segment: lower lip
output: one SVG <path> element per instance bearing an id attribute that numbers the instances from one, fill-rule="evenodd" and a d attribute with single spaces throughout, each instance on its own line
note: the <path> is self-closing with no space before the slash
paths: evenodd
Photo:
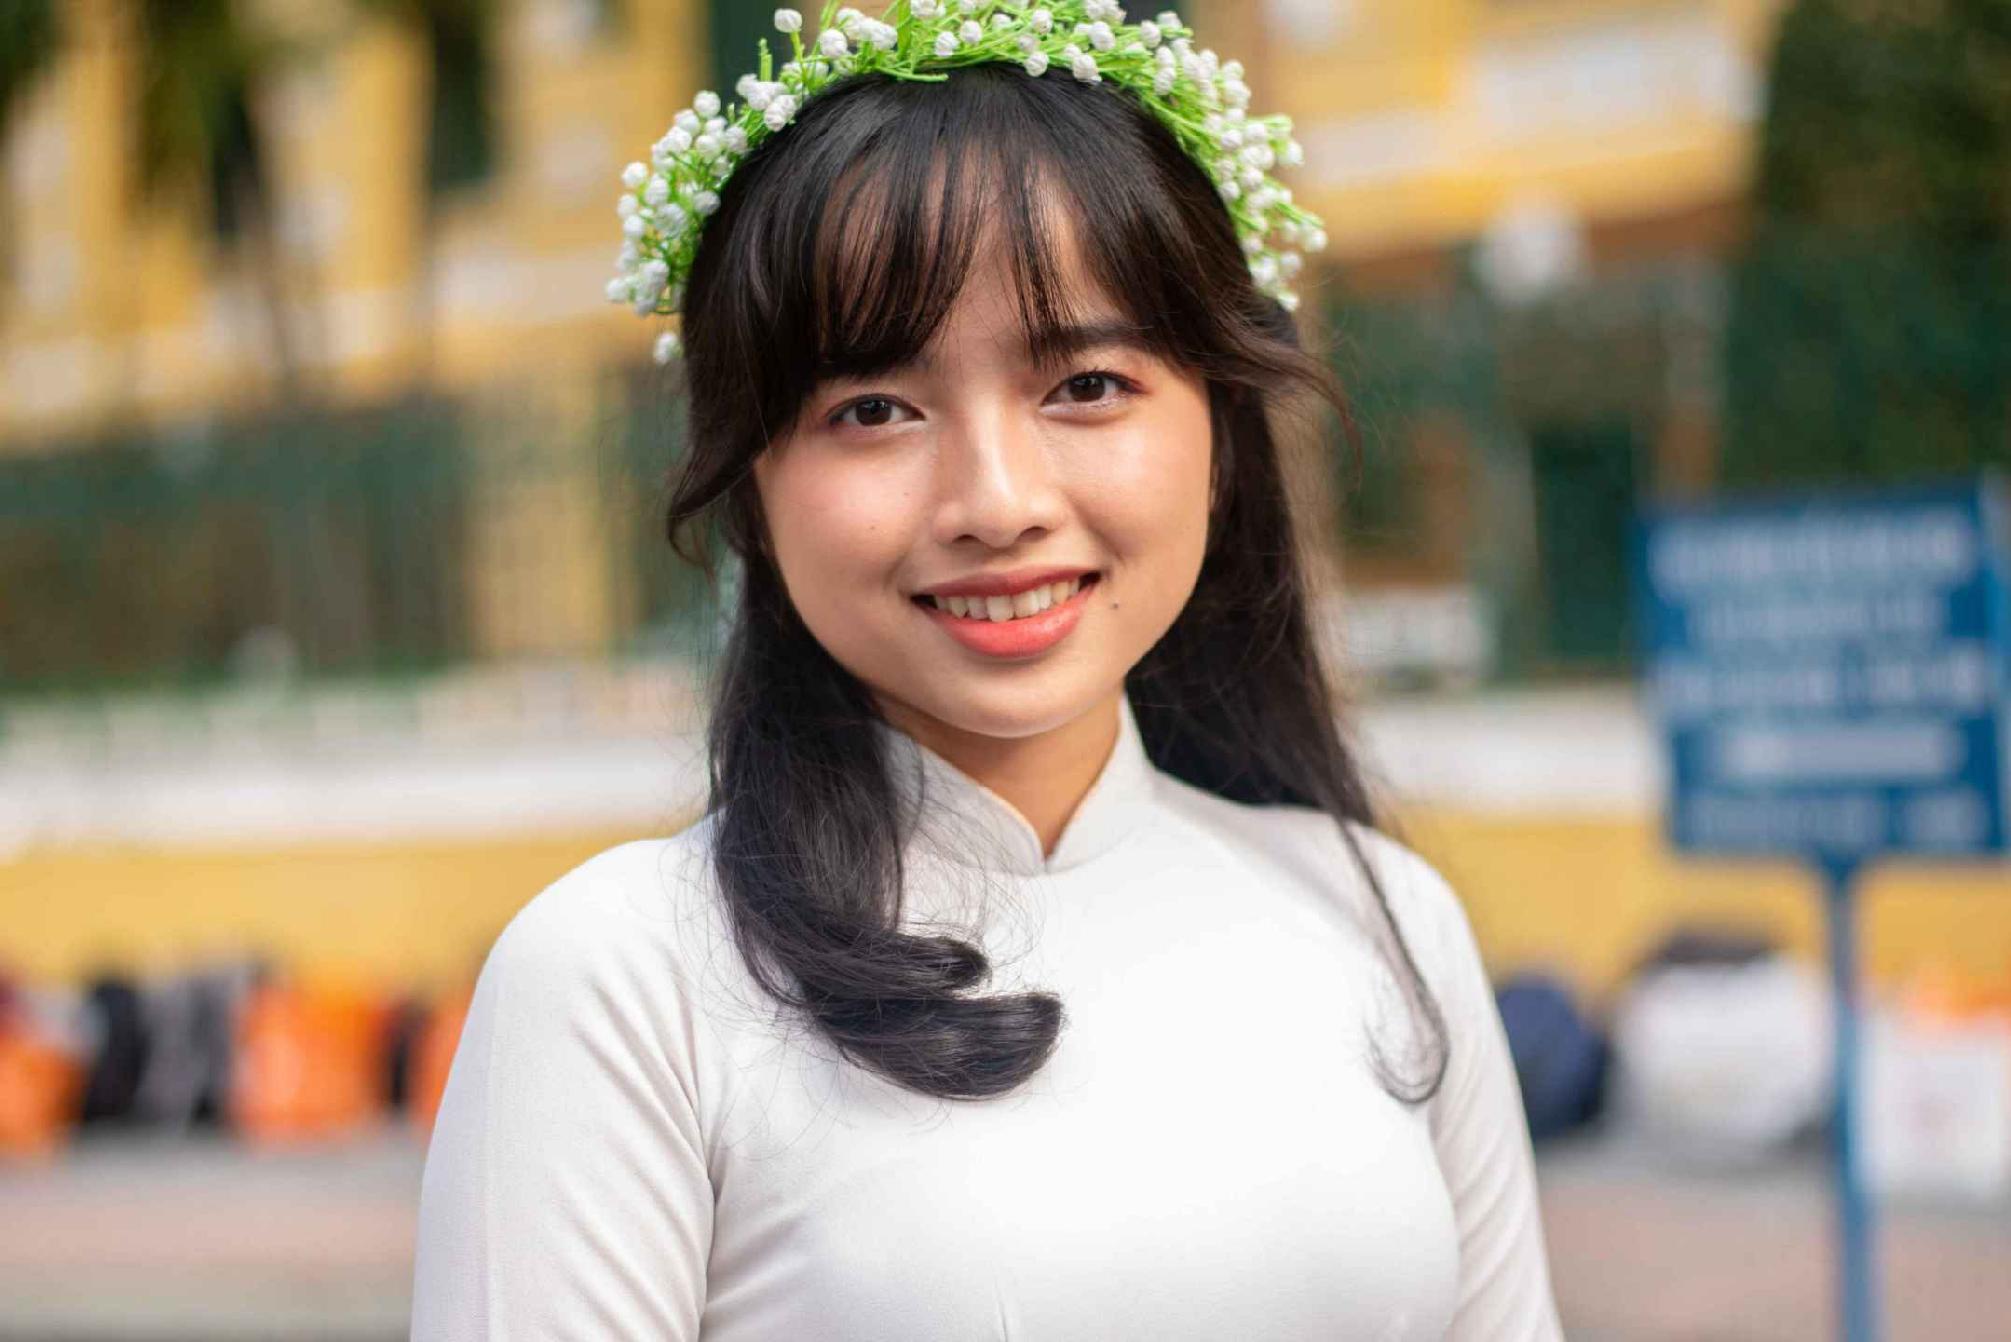
<path id="1" fill-rule="evenodd" d="M 1004 621 L 981 620 L 957 616 L 926 601 L 915 603 L 955 639 L 975 652 L 1002 659 L 1025 658 L 1040 654 L 1060 642 L 1076 626 L 1086 608 L 1088 597 L 1101 581 L 1086 582 L 1071 598 L 1036 615 Z"/>

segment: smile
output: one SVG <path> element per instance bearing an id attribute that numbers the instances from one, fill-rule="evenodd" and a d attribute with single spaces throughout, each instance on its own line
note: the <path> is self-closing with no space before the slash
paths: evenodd
<path id="1" fill-rule="evenodd" d="M 1033 616 L 1065 602 L 1075 595 L 1085 583 L 1094 581 L 1094 574 L 1034 587 L 1009 596 L 926 596 L 922 599 L 958 618 L 1004 622 Z"/>
<path id="2" fill-rule="evenodd" d="M 914 606 L 952 638 L 971 651 L 995 659 L 1020 660 L 1038 656 L 1062 641 L 1079 623 L 1086 610 L 1090 591 L 1097 587 L 1099 575 L 1090 573 L 1037 585 L 1006 595 L 919 594 L 913 598 Z"/>

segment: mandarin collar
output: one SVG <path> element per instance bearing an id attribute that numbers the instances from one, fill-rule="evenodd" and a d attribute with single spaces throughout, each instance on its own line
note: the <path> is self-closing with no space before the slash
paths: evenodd
<path id="1" fill-rule="evenodd" d="M 955 863 L 1025 876 L 1049 875 L 1086 863 L 1117 846 L 1145 825 L 1156 772 L 1145 750 L 1128 696 L 1120 696 L 1120 727 L 1111 755 L 1067 822 L 1052 854 L 1044 854 L 1038 832 L 1010 802 L 907 734 L 882 720 L 875 722 L 891 778 L 902 806 L 903 832 L 909 847 Z"/>

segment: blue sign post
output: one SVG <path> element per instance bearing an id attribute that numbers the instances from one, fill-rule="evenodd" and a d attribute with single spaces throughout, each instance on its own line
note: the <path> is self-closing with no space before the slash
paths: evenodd
<path id="1" fill-rule="evenodd" d="M 1659 508 L 1644 513 L 1636 553 L 1648 689 L 1666 741 L 1670 772 L 1667 826 L 1674 847 L 1696 854 L 1794 856 L 1815 865 L 1825 884 L 1836 1014 L 1835 1166 L 1841 1239 L 1840 1313 L 1847 1342 L 1871 1342 L 1877 1335 L 1873 1215 L 1859 1164 L 1859 1001 L 1854 889 L 1862 865 L 1876 857 L 1911 854 L 1945 858 L 1999 854 L 2006 848 L 2006 703 L 2011 681 L 2011 605 L 2006 583 L 2007 510 L 2003 488 L 1989 478 L 1961 485 Z"/>

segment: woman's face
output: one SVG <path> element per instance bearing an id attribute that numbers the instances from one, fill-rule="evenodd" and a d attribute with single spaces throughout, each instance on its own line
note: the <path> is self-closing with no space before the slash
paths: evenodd
<path id="1" fill-rule="evenodd" d="M 1114 334 L 1093 335 L 1059 367 L 1037 368 L 1022 347 L 1010 273 L 1000 260 L 973 273 L 921 362 L 884 376 L 824 383 L 813 391 L 795 425 L 756 460 L 754 470 L 776 563 L 795 607 L 819 643 L 873 691 L 890 721 L 909 728 L 1017 739 L 1061 727 L 1120 693 L 1125 675 L 1167 630 L 1193 591 L 1202 561 L 1210 503 L 1211 427 L 1205 382 Z M 1115 307 L 1078 286 L 1078 324 L 1118 323 Z M 949 598 L 961 588 L 1001 586 L 1002 595 Z M 1051 583 L 1088 579 L 1071 600 Z"/>

